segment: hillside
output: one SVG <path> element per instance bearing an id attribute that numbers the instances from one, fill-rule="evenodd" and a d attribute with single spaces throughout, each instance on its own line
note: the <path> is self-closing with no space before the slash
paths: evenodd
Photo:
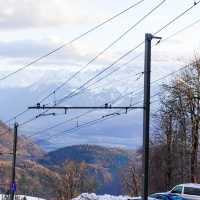
<path id="1" fill-rule="evenodd" d="M 37 163 L 36 160 L 40 158 L 45 154 L 42 148 L 27 138 L 26 137 L 18 136 L 17 155 L 16 181 L 17 183 L 17 193 L 22 194 L 26 194 L 44 197 L 49 197 L 54 195 L 54 184 L 56 179 L 59 179 L 59 175 L 47 168 Z M 11 156 L 13 145 L 13 135 L 12 130 L 10 130 L 4 123 L 0 122 L 0 153 L 2 153 L 0 156 L 0 178 L 1 182 L 0 186 L 0 190 L 4 193 L 9 189 L 11 175 L 11 171 L 12 155 Z"/>
<path id="2" fill-rule="evenodd" d="M 106 193 L 116 195 L 121 194 L 120 175 L 120 171 L 127 163 L 130 159 L 134 157 L 134 152 L 117 148 L 111 148 L 94 145 L 76 145 L 63 148 L 45 154 L 42 149 L 27 138 L 19 136 L 18 138 L 17 165 L 17 173 L 16 177 L 17 183 L 17 190 L 19 194 L 24 194 L 38 196 L 45 198 L 53 197 L 55 194 L 55 182 L 60 179 L 60 175 L 62 172 L 64 162 L 71 160 L 77 162 L 85 162 L 88 170 L 87 171 L 88 175 L 96 178 L 97 188 L 96 194 L 104 194 Z M 7 126 L 0 122 L 0 133 L 1 137 L 0 144 L 0 152 L 7 153 L 0 156 L 0 177 L 2 184 L 1 183 L 0 188 L 4 193 L 8 189 L 10 181 L 11 171 L 11 155 L 6 154 L 12 152 L 13 137 L 13 133 L 9 130 Z"/>
<path id="3" fill-rule="evenodd" d="M 21 162 L 17 165 L 16 172 L 16 173 L 17 194 L 30 195 L 40 197 L 45 197 L 47 198 L 52 197 L 56 194 L 55 193 L 54 189 L 56 180 L 58 180 L 60 176 L 56 173 L 44 167 L 33 161 L 26 160 Z M 7 160 L 2 161 L 1 159 L 0 164 L 0 179 L 2 184 L 0 185 L 0 189 L 4 194 L 9 188 L 11 172 L 11 162 Z"/>
<path id="4" fill-rule="evenodd" d="M 111 148 L 94 145 L 73 145 L 75 146 L 66 147 L 49 153 L 44 156 L 43 159 L 39 160 L 40 164 L 55 169 L 62 168 L 63 163 L 67 160 L 71 160 L 79 162 L 84 161 L 90 168 L 90 172 L 91 176 L 95 176 L 99 186 L 96 193 L 101 194 L 108 193 L 117 195 L 121 193 L 120 176 L 119 174 L 122 167 L 127 164 L 127 163 L 131 158 L 131 154 L 133 157 L 133 151 L 132 153 L 126 150 L 121 149 L 117 148 Z"/>
<path id="5" fill-rule="evenodd" d="M 44 155 L 44 151 L 41 148 L 41 147 L 33 143 L 31 140 L 21 136 L 18 136 L 18 141 L 17 150 L 18 158 L 29 159 L 37 159 Z M 0 137 L 1 135 L 0 144 L 0 153 L 3 153 L 3 155 L 1 155 L 1 159 L 5 159 L 8 158 L 9 153 L 13 152 L 12 151 L 13 139 L 13 134 L 11 130 L 3 123 L 0 120 Z"/>

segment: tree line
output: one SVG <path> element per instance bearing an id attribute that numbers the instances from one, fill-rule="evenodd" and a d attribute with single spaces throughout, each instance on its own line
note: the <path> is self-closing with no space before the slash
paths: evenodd
<path id="1" fill-rule="evenodd" d="M 189 182 L 200 182 L 199 165 L 199 143 L 200 121 L 200 58 L 195 57 L 193 61 L 181 72 L 172 79 L 169 84 L 163 84 L 160 90 L 160 101 L 158 109 L 153 115 L 154 130 L 152 131 L 152 135 L 150 149 L 150 193 L 156 192 L 167 191 L 177 184 Z M 141 194 L 142 171 L 141 158 L 139 161 L 135 161 L 126 166 L 122 178 L 122 187 L 124 188 L 124 192 L 133 196 Z M 129 186 L 131 182 L 132 187 Z"/>

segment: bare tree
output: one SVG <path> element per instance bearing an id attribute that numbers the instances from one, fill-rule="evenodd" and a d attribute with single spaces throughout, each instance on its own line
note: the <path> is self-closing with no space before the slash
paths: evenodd
<path id="1" fill-rule="evenodd" d="M 175 184 L 189 181 L 194 182 L 198 181 L 198 175 L 197 171 L 198 167 L 198 159 L 199 137 L 200 113 L 200 65 L 200 59 L 195 58 L 193 62 L 189 65 L 185 71 L 176 76 L 169 85 L 163 85 L 162 90 L 161 105 L 159 111 L 154 116 L 159 122 L 159 130 L 155 130 L 156 134 L 156 141 L 154 138 L 154 146 L 158 144 L 159 148 L 155 148 L 152 152 L 152 170 L 156 167 L 155 162 L 159 162 L 155 158 L 159 156 L 159 150 L 162 155 L 160 163 L 160 169 L 162 169 L 164 176 L 162 180 L 160 180 L 161 184 L 165 184 L 168 188 Z"/>
<path id="2" fill-rule="evenodd" d="M 141 195 L 141 188 L 142 178 L 141 173 L 142 175 L 141 166 L 141 157 L 137 158 L 138 155 L 136 155 L 141 153 L 139 152 L 135 155 L 136 157 L 135 159 L 130 161 L 122 168 L 120 172 L 121 178 L 121 184 L 123 193 L 130 196 L 137 196 Z"/>
<path id="3" fill-rule="evenodd" d="M 86 163 L 82 162 L 81 163 L 73 161 L 67 161 L 64 163 L 63 170 L 60 180 L 56 183 L 57 199 L 60 200 L 69 200 L 77 196 L 83 192 L 92 192 L 96 190 L 96 182 L 94 177 L 90 177 L 87 172 L 88 165 L 87 167 Z"/>

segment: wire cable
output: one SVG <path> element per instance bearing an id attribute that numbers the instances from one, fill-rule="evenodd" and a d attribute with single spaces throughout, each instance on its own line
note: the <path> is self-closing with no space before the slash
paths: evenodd
<path id="1" fill-rule="evenodd" d="M 66 133 L 70 133 L 74 131 L 78 130 L 85 127 L 90 126 L 102 121 L 107 120 L 116 116 L 121 115 L 119 112 L 114 112 L 116 113 L 111 113 L 109 114 L 96 119 L 71 128 L 65 131 L 63 131 L 59 133 L 52 135 L 51 135 L 46 139 L 49 139 L 55 136 L 55 135 L 57 136 Z M 162 77 L 164 80 L 167 77 L 172 75 L 178 72 L 179 72 L 189 66 L 187 65 L 185 66 L 184 66 L 178 70 L 177 70 Z M 55 125 L 51 127 L 50 127 L 45 130 L 38 132 L 35 134 L 28 137 L 33 137 L 39 134 L 39 133 L 43 133 L 48 130 L 53 129 L 55 127 L 59 126 L 61 123 Z M 158 92 L 152 95 L 151 94 L 151 99 L 156 97 L 160 95 L 161 93 L 162 92 Z M 129 105 L 131 106 L 136 105 L 142 102 L 144 100 L 141 100 L 136 103 L 132 104 Z M 158 79 L 152 82 L 153 83 L 155 83 L 161 80 L 161 78 Z M 156 101 L 151 102 L 151 104 L 158 102 L 158 100 L 154 100 Z M 116 99 L 114 101 L 116 102 L 120 99 Z M 89 112 L 86 112 L 86 113 L 81 114 L 80 116 L 85 114 Z M 124 95 L 120 97 L 123 98 L 124 98 L 125 95 Z M 77 116 L 78 118 L 74 118 L 74 119 L 78 119 L 80 117 Z M 62 121 L 62 124 L 66 123 L 67 121 L 66 121 L 63 123 Z M 129 111 L 133 110 L 134 109 L 129 109 Z M 125 94 L 127 95 L 131 94 L 129 93 Z M 124 113 L 127 114 L 127 112 Z M 135 95 L 137 94 L 136 92 Z M 90 112 L 92 111 L 88 111 Z M 111 118 L 108 118 L 109 117 Z"/>
<path id="2" fill-rule="evenodd" d="M 73 91 L 69 94 L 64 97 L 58 101 L 58 104 L 61 103 L 72 96 L 74 93 L 75 92 L 81 90 L 86 85 L 100 75 L 109 69 L 115 64 L 117 63 L 122 59 L 131 53 L 138 48 L 143 44 L 144 44 L 144 41 L 139 44 L 139 45 L 132 49 L 128 52 L 122 56 L 112 64 L 103 70 L 87 81 L 81 86 L 74 91 Z M 179 19 L 200 3 L 200 1 L 197 2 L 187 9 L 182 12 L 167 23 L 159 29 L 156 31 L 155 31 L 153 35 L 155 35 L 159 33 L 165 29 Z"/>
<path id="3" fill-rule="evenodd" d="M 35 59 L 29 63 L 15 71 L 10 73 L 5 76 L 1 78 L 0 77 L 0 81 L 2 81 L 15 74 L 21 71 L 22 71 L 32 65 L 43 59 L 60 50 L 67 46 L 71 45 L 71 44 L 85 36 L 90 33 L 101 27 L 107 23 L 111 21 L 119 16 L 123 14 L 129 10 L 134 8 L 146 0 L 141 0 L 139 1 L 122 11 L 118 13 L 110 18 L 109 18 L 101 23 L 93 27 L 87 31 L 81 34 L 70 41 L 65 43 L 53 50 Z"/>
<path id="4" fill-rule="evenodd" d="M 187 9 L 183 12 L 179 14 L 179 15 L 174 18 L 169 22 L 154 33 L 155 34 L 159 33 L 173 23 L 184 15 L 188 12 L 194 7 L 198 4 L 200 3 L 200 1 L 197 2 L 192 6 Z"/>
<path id="5" fill-rule="evenodd" d="M 181 33 L 189 29 L 199 23 L 200 23 L 200 19 L 197 20 L 190 24 L 186 26 L 172 34 L 165 38 L 161 40 L 162 43 L 167 40 L 168 40 Z M 158 41 L 157 45 L 159 43 Z"/>
<path id="6" fill-rule="evenodd" d="M 40 131 L 32 135 L 31 137 L 34 136 L 39 135 L 39 134 L 47 131 L 62 125 L 66 123 L 67 122 L 68 122 L 79 119 L 80 117 L 84 116 L 89 113 L 94 112 L 92 111 L 88 111 L 78 116 L 74 117 L 71 119 L 65 120 L 62 122 L 47 128 Z M 190 65 L 186 65 L 177 70 L 167 74 L 151 82 L 151 85 L 153 85 L 158 82 L 167 78 L 168 77 L 169 77 L 187 68 Z M 110 103 L 115 103 L 127 96 L 133 95 L 133 93 L 135 97 L 136 96 L 141 92 L 143 88 L 141 88 L 135 91 L 136 90 L 134 90 L 123 95 L 119 95 L 121 96 L 117 98 L 111 102 L 107 102 Z M 157 95 L 161 93 L 159 91 L 159 93 Z M 153 95 L 152 97 L 154 97 Z"/>
<path id="7" fill-rule="evenodd" d="M 104 53 L 116 43 L 119 41 L 127 34 L 132 30 L 138 25 L 152 13 L 162 5 L 166 0 L 163 0 L 155 7 L 149 12 L 140 19 L 132 26 L 128 29 L 121 35 L 115 40 L 111 43 L 104 49 L 100 52 L 84 66 L 79 70 L 75 73 L 63 83 L 59 86 L 53 91 L 49 94 L 43 98 L 41 99 L 39 103 L 41 103 L 47 99 L 51 96 L 55 94 L 55 92 L 59 90 L 63 87 L 76 76 L 82 71 L 89 65 L 93 62 L 100 56 Z M 7 122 L 11 121 L 17 117 L 18 117 L 22 115 L 28 111 L 28 109 L 25 110 L 19 114 L 6 121 Z M 138 4 L 134 4 L 135 6 L 144 1 L 145 0 L 138 2 Z M 74 40 L 73 40 L 69 42 L 74 42 Z"/>
<path id="8" fill-rule="evenodd" d="M 64 124 L 68 122 L 76 120 L 88 114 L 97 111 L 95 110 L 90 110 L 88 111 L 87 111 L 79 115 L 63 121 L 52 126 L 44 129 L 35 133 L 30 136 L 32 137 L 38 135 L 41 133 L 42 133 L 55 128 Z M 119 98 L 123 95 L 120 95 L 120 97 L 118 97 L 115 99 L 108 102 L 106 103 L 111 104 L 112 104 L 112 105 L 116 103 L 118 102 L 116 101 L 118 101 L 122 98 Z M 101 105 L 103 106 L 106 104 Z M 136 75 L 139 73 L 135 74 Z M 136 80 L 137 82 L 137 79 Z"/>
<path id="9" fill-rule="evenodd" d="M 41 103 L 47 99 L 52 95 L 63 87 L 76 76 L 79 74 L 98 58 L 102 55 L 115 44 L 118 42 L 131 31 L 135 28 L 150 15 L 162 5 L 166 0 L 163 0 L 145 15 L 141 18 L 133 25 L 129 28 L 122 34 L 111 43 L 104 49 L 101 51 L 85 65 L 79 70 L 76 72 L 71 76 L 63 83 L 54 90 L 49 94 L 42 99 L 39 103 Z"/>
<path id="10" fill-rule="evenodd" d="M 154 33 L 155 35 L 159 33 L 169 26 L 183 16 L 187 13 L 192 9 L 197 6 L 200 2 L 200 1 L 195 2 L 191 7 L 190 7 L 184 11 L 179 14 L 179 15 L 175 17 L 168 23 L 162 27 Z"/>

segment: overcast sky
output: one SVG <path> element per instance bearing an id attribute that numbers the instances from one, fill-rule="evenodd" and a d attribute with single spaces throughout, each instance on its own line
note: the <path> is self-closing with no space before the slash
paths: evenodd
<path id="1" fill-rule="evenodd" d="M 1 7 L 0 16 L 0 78 L 16 70 L 35 59 L 47 53 L 124 9 L 137 2 L 136 0 L 38 0 L 0 0 Z M 50 56 L 9 78 L 0 82 L 1 98 L 0 96 L 1 110 L 0 118 L 5 121 L 30 105 L 34 104 L 85 65 L 97 54 L 161 2 L 161 0 L 144 0 L 144 2 L 97 30 Z M 154 33 L 176 16 L 194 4 L 194 0 L 167 0 L 160 7 L 116 44 L 91 64 L 54 97 L 60 98 L 83 83 L 110 64 L 126 52 L 144 40 L 145 32 Z M 143 72 L 143 58 L 144 46 L 142 46 L 111 68 L 110 72 L 123 64 L 129 59 L 141 54 L 141 56 L 106 79 L 101 81 L 78 98 L 72 100 L 67 104 L 85 105 L 90 104 L 99 105 L 127 92 L 135 90 L 142 87 L 143 81 L 142 77 L 136 74 Z M 66 136 L 66 142 L 55 140 L 51 142 L 55 144 L 67 145 L 81 143 L 98 143 L 107 145 L 131 147 L 133 139 L 135 144 L 140 146 L 142 129 L 141 118 L 141 112 L 137 112 L 126 117 L 114 118 L 107 122 L 83 130 L 81 129 L 73 136 Z M 179 68 L 191 60 L 194 54 L 198 54 L 200 46 L 199 32 L 200 28 L 200 22 L 196 25 L 157 46 L 152 49 L 152 80 L 157 79 Z M 186 26 L 200 19 L 200 6 L 198 5 L 166 29 L 157 35 L 165 38 Z M 55 118 L 49 117 L 38 120 L 21 128 L 23 134 L 30 133 L 44 128 L 64 120 L 66 116 Z M 127 104 L 141 100 L 141 95 L 136 98 L 130 96 L 120 103 Z M 36 114 L 35 112 L 30 112 L 17 120 L 21 122 Z M 102 115 L 97 113 L 87 118 L 79 119 L 84 122 Z M 72 127 L 73 123 L 60 128 L 59 131 Z M 50 98 L 46 103 L 54 99 Z M 57 131 L 53 130 L 50 134 Z"/>

